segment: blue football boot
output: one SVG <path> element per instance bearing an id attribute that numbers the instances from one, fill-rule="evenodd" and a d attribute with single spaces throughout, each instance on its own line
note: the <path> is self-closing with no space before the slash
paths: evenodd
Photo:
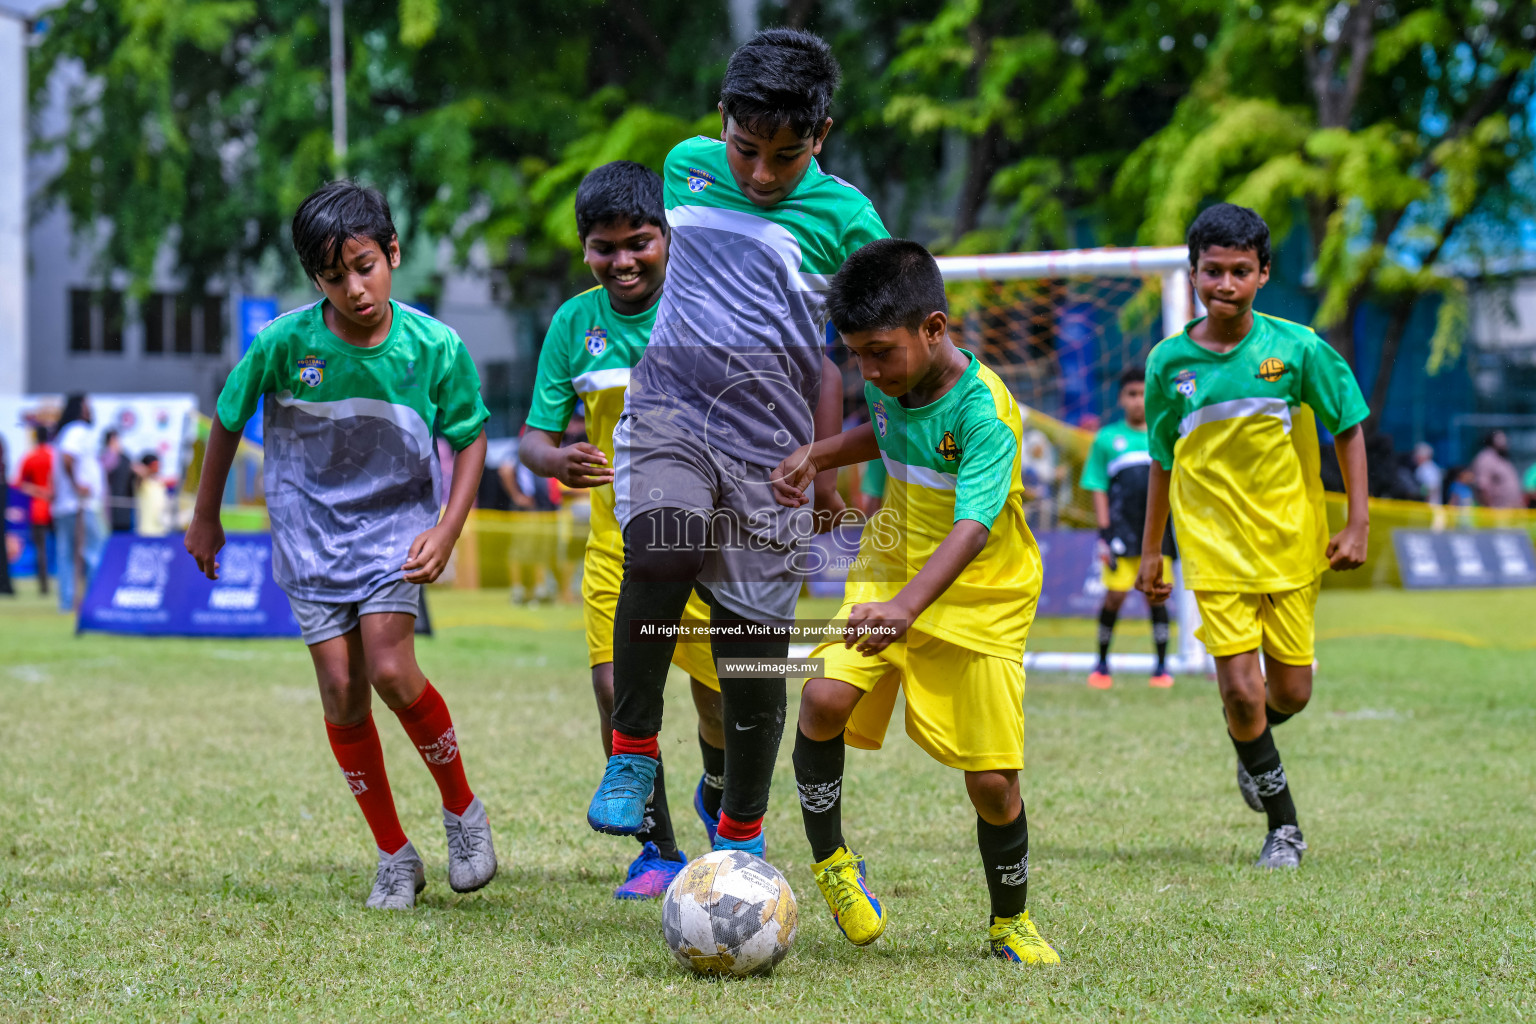
<path id="1" fill-rule="evenodd" d="M 646 805 L 652 794 L 659 761 L 653 758 L 635 754 L 616 754 L 609 758 L 602 780 L 589 806 L 586 819 L 595 831 L 617 835 L 633 835 L 643 828 Z"/>
<path id="2" fill-rule="evenodd" d="M 706 831 L 709 841 L 712 847 L 715 840 L 719 821 L 717 816 L 711 816 L 706 809 L 703 800 L 703 792 L 705 784 L 705 778 L 702 774 L 694 795 L 693 806 Z"/>

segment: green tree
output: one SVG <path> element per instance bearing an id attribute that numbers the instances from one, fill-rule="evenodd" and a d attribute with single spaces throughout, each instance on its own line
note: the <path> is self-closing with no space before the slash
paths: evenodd
<path id="1" fill-rule="evenodd" d="M 1175 244 L 1203 203 L 1220 197 L 1259 209 L 1283 239 L 1300 217 L 1311 251 L 1311 278 L 1319 300 L 1315 324 L 1353 363 L 1357 315 L 1366 302 L 1378 303 L 1389 314 L 1369 405 L 1379 417 L 1404 331 L 1417 304 L 1427 296 L 1441 299 L 1429 370 L 1434 372 L 1459 349 L 1467 320 L 1464 285 L 1439 265 L 1449 253 L 1468 259 L 1500 246 L 1501 232 L 1532 199 L 1517 183 L 1531 168 L 1536 145 L 1530 121 L 1536 5 L 1515 0 L 1290 0 L 1262 5 L 1242 2 L 1225 5 L 1205 66 L 1172 118 L 1127 161 L 1116 179 L 1116 198 L 1139 216 L 1142 242 Z"/>

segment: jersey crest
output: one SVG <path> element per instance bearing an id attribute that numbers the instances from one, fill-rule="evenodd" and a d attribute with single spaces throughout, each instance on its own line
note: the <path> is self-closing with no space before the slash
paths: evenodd
<path id="1" fill-rule="evenodd" d="M 876 402 L 873 409 L 873 413 L 874 423 L 877 434 L 882 438 L 886 435 L 888 427 L 888 417 L 882 402 Z"/>
<path id="2" fill-rule="evenodd" d="M 299 378 L 301 382 L 311 388 L 319 386 L 322 382 L 326 363 L 324 359 L 309 355 L 298 360 Z"/>
<path id="3" fill-rule="evenodd" d="M 1196 389 L 1196 374 L 1189 370 L 1183 370 L 1175 378 L 1175 384 L 1177 392 L 1187 398 L 1194 396 Z"/>
<path id="4" fill-rule="evenodd" d="M 687 185 L 690 192 L 697 193 L 704 191 L 709 185 L 718 183 L 718 179 L 707 171 L 694 167 L 690 167 L 686 169 Z"/>
<path id="5" fill-rule="evenodd" d="M 1267 382 L 1274 383 L 1291 370 L 1281 359 L 1272 357 L 1262 360 L 1259 371 L 1255 376 Z"/>
<path id="6" fill-rule="evenodd" d="M 945 431 L 939 444 L 935 450 L 946 462 L 955 462 L 961 454 L 961 450 L 957 444 L 951 431 Z"/>
<path id="7" fill-rule="evenodd" d="M 605 351 L 607 342 L 607 331 L 602 327 L 592 326 L 585 333 L 585 347 L 589 354 L 596 356 L 600 355 Z"/>

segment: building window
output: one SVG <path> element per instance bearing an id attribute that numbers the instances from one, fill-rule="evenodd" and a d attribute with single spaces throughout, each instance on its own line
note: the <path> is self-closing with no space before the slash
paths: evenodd
<path id="1" fill-rule="evenodd" d="M 121 353 L 123 349 L 124 300 L 122 292 L 81 288 L 69 289 L 69 350 L 73 353 Z"/>
<path id="2" fill-rule="evenodd" d="M 221 295 L 204 295 L 201 299 L 181 293 L 156 292 L 149 295 L 141 305 L 141 317 L 145 333 L 144 348 L 146 353 L 159 355 L 168 353 L 184 356 L 222 354 L 225 334 L 225 298 Z"/>

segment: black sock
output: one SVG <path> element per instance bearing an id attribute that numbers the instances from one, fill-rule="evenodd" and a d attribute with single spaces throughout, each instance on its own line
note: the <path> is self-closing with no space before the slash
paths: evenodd
<path id="1" fill-rule="evenodd" d="M 1166 658 L 1170 635 L 1169 614 L 1166 605 L 1153 605 L 1151 609 L 1152 634 L 1155 646 L 1156 656 L 1156 668 L 1153 675 L 1161 675 L 1166 673 Z"/>
<path id="2" fill-rule="evenodd" d="M 703 771 L 702 801 L 706 812 L 710 817 L 718 819 L 724 784 L 725 764 L 725 751 L 721 748 L 714 747 L 700 734 L 698 738 L 702 757 Z"/>
<path id="3" fill-rule="evenodd" d="M 991 825 L 977 815 L 977 836 L 991 902 L 991 914 L 994 919 L 1016 916 L 1025 909 L 1028 877 L 1028 829 L 1023 805 L 1015 822 L 1002 826 Z"/>
<path id="4" fill-rule="evenodd" d="M 1253 778 L 1267 815 L 1269 831 L 1284 825 L 1297 825 L 1297 815 L 1280 756 L 1273 740 L 1270 726 L 1254 740 L 1242 741 L 1232 738 L 1238 758 Z"/>
<path id="5" fill-rule="evenodd" d="M 1266 704 L 1266 714 L 1268 725 L 1272 728 L 1280 725 L 1291 719 L 1296 714 L 1300 712 L 1291 713 L 1279 712 Z"/>
<path id="6" fill-rule="evenodd" d="M 814 862 L 824 861 L 844 845 L 841 819 L 841 790 L 845 759 L 845 744 L 841 735 L 826 741 L 814 741 L 797 729 L 793 757 L 794 768 L 805 832 L 810 843 Z"/>
<path id="7" fill-rule="evenodd" d="M 761 818 L 766 813 L 774 768 L 782 736 L 787 702 L 786 678 L 721 679 L 722 714 L 725 739 L 725 782 L 721 799 L 721 812 L 736 821 L 745 822 Z M 783 659 L 788 657 L 788 636 L 775 631 L 765 638 L 725 639 L 717 636 L 711 640 L 712 653 L 718 663 L 720 658 Z M 715 625 L 745 624 L 749 621 L 711 600 L 711 621 Z"/>
<path id="8" fill-rule="evenodd" d="M 665 684 L 675 646 L 675 640 L 647 641 L 631 638 L 630 625 L 634 619 L 650 619 L 676 623 L 680 620 L 705 556 L 701 547 L 688 547 L 680 538 L 688 538 L 688 513 L 682 509 L 664 508 L 653 510 L 635 518 L 624 532 L 624 570 L 616 609 L 613 641 L 614 685 L 613 729 L 627 735 L 641 738 L 659 734 L 663 716 Z"/>
<path id="9" fill-rule="evenodd" d="M 672 860 L 682 860 L 676 845 L 667 797 L 664 774 L 664 766 L 658 762 L 652 795 L 646 806 L 641 830 L 634 835 L 639 843 L 654 842 L 665 859 Z"/>
<path id="10" fill-rule="evenodd" d="M 1104 673 L 1108 674 L 1108 655 L 1118 615 L 1118 609 L 1112 609 L 1107 604 L 1101 608 L 1099 617 L 1098 636 L 1098 655 L 1099 659 L 1097 670 Z"/>

